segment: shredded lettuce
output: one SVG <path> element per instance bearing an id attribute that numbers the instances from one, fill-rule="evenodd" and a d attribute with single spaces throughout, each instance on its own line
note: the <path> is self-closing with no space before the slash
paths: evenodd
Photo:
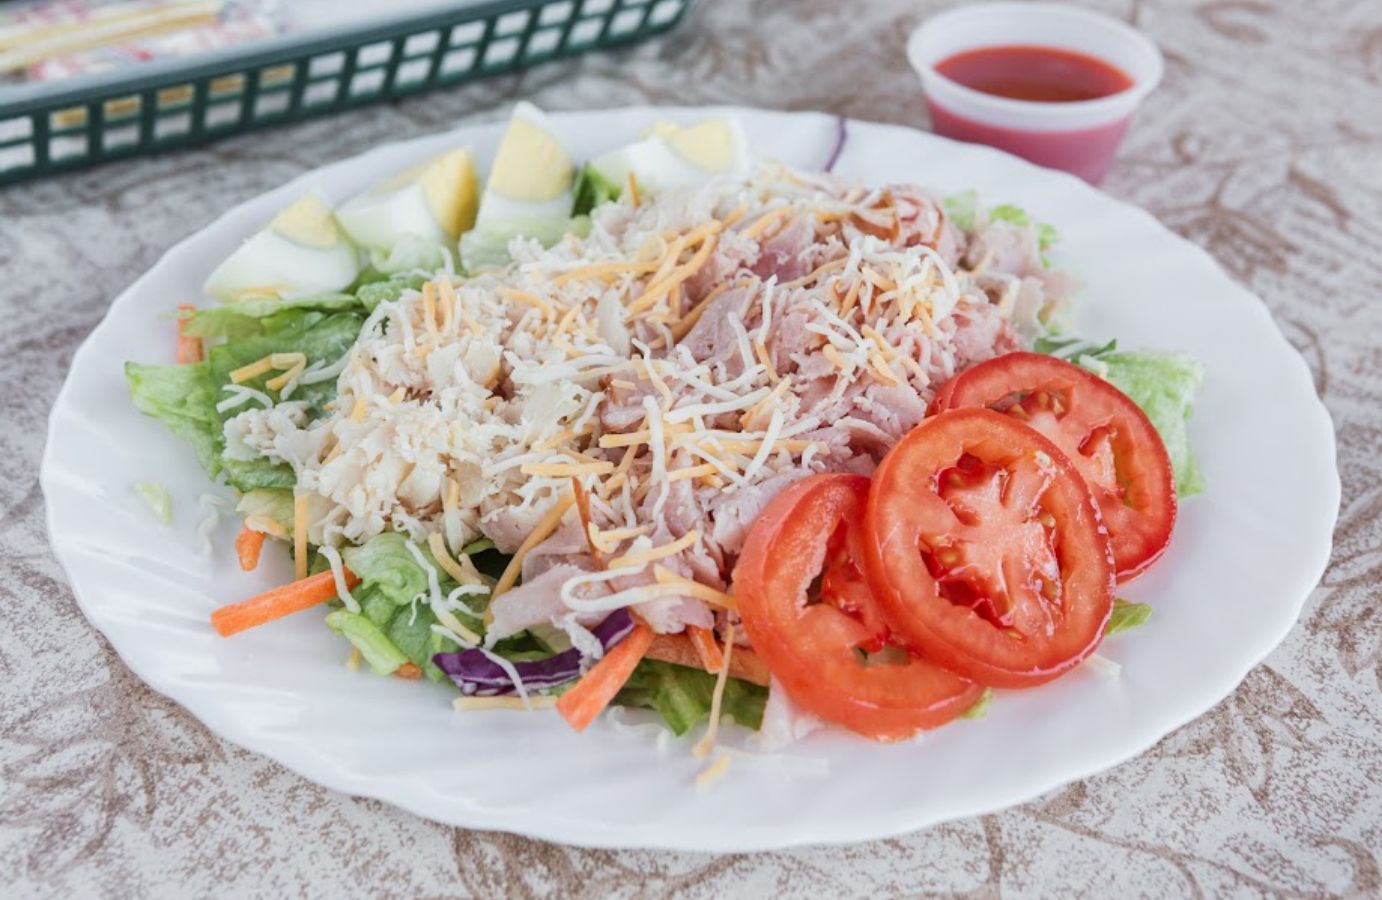
<path id="1" fill-rule="evenodd" d="M 136 494 L 158 521 L 165 525 L 172 524 L 172 512 L 171 497 L 166 487 L 162 484 L 151 482 L 137 482 L 132 485 L 133 489 Z"/>
<path id="2" fill-rule="evenodd" d="M 657 712 L 676 735 L 682 735 L 709 715 L 716 676 L 703 671 L 659 661 L 645 659 L 640 662 L 629 680 L 614 700 L 617 705 L 651 709 Z M 741 725 L 756 730 L 760 727 L 768 692 L 766 688 L 731 677 L 726 684 L 721 710 Z"/>
<path id="3" fill-rule="evenodd" d="M 141 412 L 162 421 L 177 437 L 191 444 L 201 465 L 213 477 L 221 471 L 221 419 L 215 408 L 215 392 L 207 363 L 161 366 L 129 362 L 124 368 L 134 406 Z"/>
<path id="4" fill-rule="evenodd" d="M 376 625 L 363 615 L 341 610 L 336 610 L 326 615 L 326 624 L 334 631 L 344 636 L 360 653 L 376 674 L 389 675 L 409 660 Z"/>
<path id="5" fill-rule="evenodd" d="M 573 189 L 574 198 L 573 215 L 580 216 L 589 214 L 594 208 L 618 198 L 621 192 L 621 186 L 607 178 L 592 166 L 587 164 L 578 175 Z"/>
<path id="6" fill-rule="evenodd" d="M 1104 632 L 1106 637 L 1134 628 L 1143 624 L 1149 619 L 1152 609 L 1149 605 L 1141 603 L 1134 603 L 1118 598 L 1114 602 L 1113 610 Z"/>

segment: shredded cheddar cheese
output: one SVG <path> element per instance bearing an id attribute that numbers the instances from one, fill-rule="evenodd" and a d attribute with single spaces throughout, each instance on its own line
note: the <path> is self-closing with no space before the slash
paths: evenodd
<path id="1" fill-rule="evenodd" d="M 558 698 L 551 695 L 530 695 L 525 699 L 513 696 L 464 696 L 453 699 L 453 708 L 463 711 L 498 710 L 520 710 L 529 711 L 554 708 Z"/>
<path id="2" fill-rule="evenodd" d="M 755 239 L 761 236 L 781 220 L 788 217 L 791 213 L 791 208 L 784 206 L 773 210 L 763 215 L 741 232 L 747 238 Z"/>
<path id="3" fill-rule="evenodd" d="M 295 579 L 300 580 L 306 578 L 308 574 L 308 537 L 307 533 L 308 523 L 308 498 L 306 494 L 298 493 L 294 499 L 294 527 L 293 540 Z"/>
<path id="4" fill-rule="evenodd" d="M 732 663 L 732 657 L 735 645 L 735 627 L 732 620 L 726 625 L 723 655 L 723 663 L 718 671 L 712 695 L 712 702 L 705 735 L 695 746 L 693 751 L 696 756 L 703 757 L 708 756 L 714 746 L 717 737 L 724 693 Z"/>
<path id="5" fill-rule="evenodd" d="M 615 468 L 615 464 L 607 461 L 592 461 L 576 463 L 529 463 L 521 465 L 521 471 L 527 475 L 550 477 L 554 478 L 587 475 L 598 475 L 612 473 Z"/>
<path id="6" fill-rule="evenodd" d="M 675 541 L 657 547 L 633 551 L 610 560 L 607 566 L 614 569 L 622 568 L 643 567 L 656 560 L 673 556 L 694 545 L 699 538 L 699 532 L 693 529 Z"/>
<path id="7" fill-rule="evenodd" d="M 733 596 L 677 574 L 661 566 L 654 565 L 654 576 L 658 585 L 672 587 L 688 596 L 703 600 L 713 605 L 732 610 L 737 608 Z"/>
<path id="8" fill-rule="evenodd" d="M 697 774 L 695 780 L 698 789 L 703 789 L 722 778 L 729 769 L 732 759 L 731 755 L 724 753 L 708 766 Z"/>

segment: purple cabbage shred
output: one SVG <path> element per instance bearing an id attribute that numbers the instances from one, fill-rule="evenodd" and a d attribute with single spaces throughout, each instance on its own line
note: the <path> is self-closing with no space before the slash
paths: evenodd
<path id="1" fill-rule="evenodd" d="M 473 648 L 450 653 L 440 653 L 433 656 L 433 661 L 457 686 L 466 696 L 494 696 L 514 693 L 517 687 L 505 669 L 480 650 Z M 575 679 L 581 675 L 582 654 L 574 647 L 543 660 L 510 662 L 527 690 L 539 690 L 554 687 Z M 607 651 L 633 631 L 634 623 L 626 608 L 612 613 L 591 630 Z"/>

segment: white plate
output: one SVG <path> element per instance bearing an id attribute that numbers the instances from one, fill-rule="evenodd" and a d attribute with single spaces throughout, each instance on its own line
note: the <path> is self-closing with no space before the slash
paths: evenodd
<path id="1" fill-rule="evenodd" d="M 1125 593 L 1156 608 L 1149 625 L 1105 643 L 1102 653 L 1122 664 L 1121 678 L 1084 669 L 1038 690 L 1000 693 L 983 720 L 959 722 L 902 745 L 880 746 L 840 733 L 818 733 L 795 747 L 793 754 L 829 761 L 829 776 L 803 775 L 797 768 L 739 761 L 709 790 L 693 785 L 701 762 L 600 723 L 578 736 L 552 714 L 453 712 L 446 691 L 344 669 L 345 645 L 311 612 L 228 640 L 217 637 L 206 620 L 210 609 L 288 579 L 289 566 L 275 554 L 254 574 L 240 573 L 229 550 L 235 523 L 223 523 L 210 561 L 198 551 L 196 498 L 210 488 L 187 447 L 131 407 L 120 367 L 125 360 L 171 362 L 172 328 L 163 315 L 194 296 L 211 268 L 272 214 L 310 188 L 337 202 L 417 160 L 462 143 L 489 159 L 502 126 L 481 126 L 383 147 L 314 172 L 244 204 L 174 248 L 122 296 L 77 354 L 52 416 L 42 475 L 52 541 L 84 611 L 137 674 L 224 736 L 331 788 L 383 799 L 431 819 L 473 828 L 500 829 L 582 845 L 733 851 L 878 838 L 1008 806 L 1127 759 L 1218 702 L 1287 634 L 1327 561 L 1339 496 L 1332 426 L 1303 361 L 1284 340 L 1261 302 L 1231 281 L 1203 251 L 1166 231 L 1153 218 L 1068 177 L 989 150 L 898 127 L 852 122 L 836 171 L 873 184 L 913 180 L 946 192 L 975 188 L 990 202 L 1015 202 L 1061 230 L 1059 262 L 1084 279 L 1079 325 L 1091 337 L 1117 336 L 1125 345 L 1188 351 L 1209 370 L 1191 431 L 1209 490 L 1183 504 L 1174 540 L 1164 559 Z M 816 169 L 831 155 L 838 121 L 818 115 L 729 109 L 741 117 L 758 151 Z M 555 120 L 579 159 L 628 139 L 656 119 L 695 120 L 705 109 L 626 109 L 561 115 Z M 129 485 L 142 479 L 164 482 L 177 500 L 176 528 L 161 528 L 135 498 Z"/>

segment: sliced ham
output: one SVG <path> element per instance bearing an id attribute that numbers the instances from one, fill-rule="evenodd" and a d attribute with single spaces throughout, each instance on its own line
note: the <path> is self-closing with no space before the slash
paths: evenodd
<path id="1" fill-rule="evenodd" d="M 762 481 L 740 489 L 728 495 L 722 494 L 712 501 L 707 511 L 710 519 L 709 540 L 717 546 L 728 556 L 737 556 L 747 537 L 747 532 L 754 521 L 776 494 L 789 485 L 810 473 L 804 469 L 799 468 L 775 474 Z"/>
<path id="2" fill-rule="evenodd" d="M 811 271 L 812 267 L 806 256 L 806 251 L 814 244 L 815 234 L 812 220 L 806 216 L 795 216 L 762 244 L 759 258 L 752 267 L 753 272 L 764 279 L 774 276 L 782 283 L 796 279 Z"/>
<path id="3" fill-rule="evenodd" d="M 718 362 L 723 364 L 729 377 L 733 377 L 744 370 L 736 331 L 731 323 L 731 316 L 744 316 L 749 296 L 748 289 L 730 289 L 711 301 L 695 324 L 679 343 L 698 362 Z"/>
<path id="4" fill-rule="evenodd" d="M 492 604 L 493 619 L 486 632 L 486 641 L 492 643 L 538 625 L 552 624 L 557 618 L 572 614 L 560 597 L 561 588 L 569 578 L 584 574 L 590 570 L 567 563 L 561 563 L 551 567 L 532 580 L 527 580 L 498 597 Z M 576 621 L 588 627 L 603 619 L 604 613 L 577 614 Z M 609 591 L 600 584 L 582 587 L 583 595 L 593 597 L 606 595 Z"/>

